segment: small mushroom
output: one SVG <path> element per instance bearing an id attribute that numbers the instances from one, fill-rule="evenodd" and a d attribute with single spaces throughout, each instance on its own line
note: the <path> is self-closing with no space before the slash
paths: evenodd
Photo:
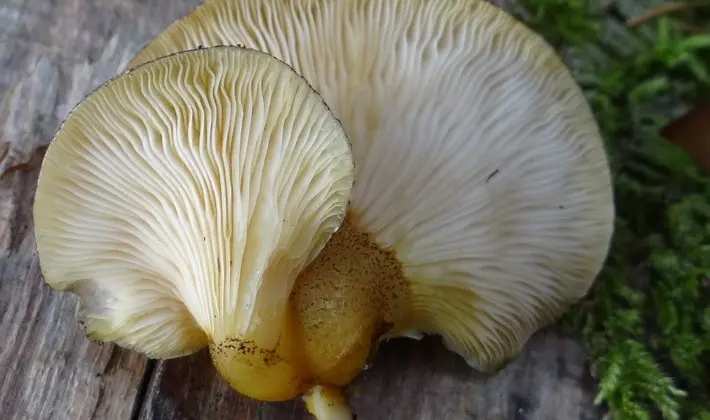
<path id="1" fill-rule="evenodd" d="M 214 202 L 224 202 L 227 186 L 285 171 L 299 189 L 315 188 L 322 193 L 290 193 L 288 203 L 299 210 L 327 209 L 299 218 L 290 212 L 271 212 L 257 219 L 265 233 L 244 236 L 211 223 L 212 212 L 183 216 L 171 206 L 177 194 L 161 201 L 134 201 L 130 209 L 146 217 L 186 220 L 189 228 L 167 225 L 157 233 L 140 224 L 132 235 L 114 235 L 113 204 L 97 200 L 72 204 L 65 211 L 78 219 L 58 225 L 41 220 L 57 213 L 53 203 L 84 198 L 87 173 L 72 171 L 62 145 L 48 151 L 52 170 L 42 170 L 37 206 L 48 206 L 37 219 L 45 238 L 39 241 L 41 262 L 73 258 L 70 269 L 46 272 L 48 283 L 72 289 L 103 308 L 115 298 L 98 285 L 132 283 L 126 264 L 134 254 L 111 253 L 112 270 L 98 271 L 99 245 L 121 248 L 141 240 L 151 245 L 136 253 L 144 270 L 175 297 L 169 301 L 185 319 L 179 323 L 162 314 L 162 323 L 148 324 L 141 318 L 120 320 L 121 330 L 94 335 L 162 357 L 172 357 L 207 346 L 218 372 L 240 393 L 263 400 L 281 400 L 303 395 L 310 411 L 322 419 L 345 417 L 347 403 L 338 392 L 359 373 L 384 338 L 440 334 L 446 346 L 478 369 L 492 372 L 517 355 L 533 333 L 556 320 L 568 306 L 586 294 L 605 261 L 613 231 L 614 211 L 610 173 L 600 132 L 582 93 L 551 46 L 497 7 L 480 0 L 301 0 L 211 0 L 162 32 L 127 66 L 144 75 L 164 62 L 161 57 L 180 51 L 230 44 L 259 50 L 286 63 L 307 80 L 333 112 L 318 111 L 323 120 L 339 119 L 351 144 L 355 183 L 350 192 L 350 169 L 343 133 L 331 121 L 326 143 L 318 130 L 282 130 L 278 151 L 291 157 L 290 147 L 314 142 L 330 150 L 319 154 L 323 174 L 307 184 L 311 166 L 304 162 L 248 161 L 251 153 L 242 154 L 253 171 L 236 173 L 212 190 Z M 166 187 L 203 182 L 212 162 L 224 158 L 223 143 L 196 161 L 191 154 L 171 154 L 173 150 L 185 151 L 183 135 L 159 136 L 149 134 L 178 108 L 167 94 L 155 120 L 140 119 L 145 100 L 125 109 L 114 106 L 126 101 L 92 99 L 141 129 L 132 131 L 136 144 L 160 140 L 165 144 L 146 167 L 165 165 L 190 168 L 195 180 L 176 183 L 168 176 L 155 178 Z M 245 250 L 260 249 L 264 254 L 243 252 L 238 263 L 257 268 L 223 280 L 233 318 L 209 298 L 215 289 L 174 288 L 175 282 L 213 284 L 226 264 L 213 253 L 187 253 L 172 244 L 194 237 L 195 225 L 206 243 L 229 242 Z M 219 72 L 177 64 L 170 75 L 122 88 L 126 98 L 142 98 L 144 87 L 160 85 L 190 90 L 217 74 L 253 75 L 248 66 L 223 66 Z M 110 159 L 101 160 L 92 171 L 111 175 L 116 153 L 138 149 L 114 138 L 126 126 L 106 118 L 84 126 L 86 137 L 101 139 L 94 147 L 113 151 Z M 120 293 L 128 311 L 168 299 L 137 286 Z M 291 90 L 265 96 L 255 87 L 245 90 L 262 109 L 292 104 Z M 236 111 L 249 102 L 236 95 L 222 95 L 202 107 Z M 227 113 L 206 125 L 204 134 L 189 128 L 195 139 L 220 133 L 235 124 Z M 292 265 L 272 270 L 269 248 Z M 298 241 L 273 232 L 288 226 L 298 233 L 308 227 Z M 82 136 L 62 128 L 55 142 L 61 144 Z M 187 267 L 203 277 L 185 276 L 181 270 L 161 271 L 155 267 Z M 228 319 L 217 334 L 211 333 L 209 318 Z M 248 212 L 235 210 L 232 223 L 249 224 Z M 75 111 L 64 125 L 76 126 L 87 117 Z M 263 113 L 238 119 L 249 126 L 264 120 Z M 186 112 L 179 126 L 194 127 L 190 120 L 203 114 Z M 123 195 L 123 186 L 107 187 L 106 196 Z M 250 139 L 230 136 L 236 150 Z M 116 325 L 115 315 L 101 315 L 100 322 Z M 146 259 L 148 249 L 162 250 L 161 257 Z M 83 104 L 86 115 L 107 115 Z M 80 229 L 93 229 L 91 234 L 79 236 Z M 276 229 L 268 223 L 284 218 Z M 130 80 L 132 71 L 116 80 Z"/>
<path id="2" fill-rule="evenodd" d="M 48 148 L 39 176 L 34 207 L 35 232 L 44 278 L 53 289 L 75 292 L 82 297 L 83 322 L 90 338 L 114 342 L 156 358 L 170 358 L 189 354 L 210 345 L 219 368 L 228 369 L 234 384 L 245 394 L 264 400 L 288 399 L 305 390 L 302 356 L 294 343 L 298 331 L 289 327 L 294 321 L 289 299 L 296 276 L 312 261 L 343 222 L 353 181 L 353 160 L 347 136 L 319 95 L 287 65 L 263 53 L 235 47 L 217 47 L 174 54 L 133 69 L 102 85 L 71 112 Z"/>

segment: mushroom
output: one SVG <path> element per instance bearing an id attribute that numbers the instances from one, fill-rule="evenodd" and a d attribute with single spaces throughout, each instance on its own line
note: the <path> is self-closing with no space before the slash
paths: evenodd
<path id="1" fill-rule="evenodd" d="M 171 54 L 129 71 L 104 84 L 72 110 L 48 148 L 41 168 L 34 206 L 35 235 L 44 278 L 51 287 L 81 295 L 83 322 L 90 338 L 114 342 L 156 358 L 170 358 L 190 354 L 209 345 L 218 366 L 227 369 L 236 386 L 247 395 L 264 400 L 291 398 L 303 390 L 302 367 L 289 297 L 297 275 L 312 261 L 343 222 L 353 182 L 353 158 L 345 132 L 319 95 L 292 68 L 264 53 L 236 47 L 217 47 Z"/>
<path id="2" fill-rule="evenodd" d="M 361 371 L 381 341 L 396 337 L 442 336 L 444 344 L 477 369 L 492 373 L 518 354 L 534 332 L 553 322 L 588 291 L 606 260 L 615 216 L 609 167 L 599 129 L 579 87 L 552 48 L 544 40 L 498 8 L 482 0 L 241 0 L 210 0 L 157 36 L 128 64 L 136 73 L 161 66 L 164 56 L 181 51 L 225 45 L 243 45 L 289 65 L 313 87 L 333 113 L 326 118 L 340 120 L 345 133 L 329 134 L 330 142 L 299 137 L 289 147 L 310 141 L 332 148 L 322 155 L 336 193 L 290 195 L 298 209 L 320 205 L 324 212 L 297 219 L 289 212 L 277 215 L 298 232 L 306 222 L 310 234 L 288 243 L 213 228 L 200 230 L 208 242 L 220 240 L 265 251 L 239 263 L 255 267 L 248 283 L 278 290 L 276 301 L 240 284 L 238 276 L 222 281 L 233 295 L 234 310 L 252 314 L 254 306 L 238 307 L 246 302 L 268 306 L 263 319 L 226 323 L 217 335 L 212 334 L 210 316 L 221 318 L 220 308 L 194 289 L 169 301 L 182 316 L 179 324 L 165 313 L 148 329 L 142 318 L 120 320 L 121 329 L 100 329 L 94 337 L 114 341 L 158 357 L 173 357 L 207 346 L 219 374 L 241 394 L 268 401 L 304 396 L 309 410 L 319 418 L 348 418 L 347 401 L 338 393 Z M 67 205 L 67 211 L 81 219 L 56 226 L 45 221 L 56 206 L 41 203 L 59 200 L 63 185 L 82 185 L 85 175 L 62 175 L 69 165 L 42 171 L 37 206 L 49 208 L 35 215 L 45 239 L 39 240 L 41 263 L 48 261 L 47 282 L 78 292 L 86 300 L 113 301 L 97 271 L 89 281 L 84 273 L 101 257 L 85 253 L 108 240 L 104 233 L 117 222 L 85 203 Z M 198 267 L 213 276 L 221 274 L 225 263 L 211 255 L 176 251 L 140 264 L 157 279 L 156 267 Z M 153 244 L 166 239 L 142 226 L 133 236 L 113 235 L 111 246 L 124 247 L 138 240 Z M 264 263 L 268 247 L 288 255 L 292 265 L 276 279 Z M 159 79 L 164 87 L 188 87 L 215 73 L 207 71 L 186 77 L 192 66 L 174 70 L 181 80 Z M 133 210 L 144 216 L 176 219 L 167 197 L 161 206 L 134 203 Z M 102 131 L 101 142 L 116 153 L 126 148 L 120 141 L 103 138 L 118 131 L 110 118 L 85 128 Z M 144 131 L 133 131 L 134 138 L 152 138 L 145 130 L 165 120 L 144 121 L 135 108 L 118 111 Z M 133 255 L 112 255 L 114 284 L 129 280 L 123 267 Z M 125 303 L 127 310 L 168 300 L 152 289 L 139 300 Z M 224 95 L 209 106 L 236 110 L 246 102 Z M 171 225 L 160 229 L 174 242 L 193 231 Z M 350 165 L 343 145 L 346 137 L 351 143 L 355 184 L 348 190 Z M 294 100 L 284 94 L 261 97 L 264 107 Z M 72 270 L 52 272 L 53 260 L 72 257 Z M 311 170 L 304 162 L 295 162 L 287 169 L 293 177 Z M 79 220 L 95 222 L 91 235 L 79 235 Z M 227 117 L 212 120 L 213 133 L 233 123 Z M 250 177 L 271 176 L 270 168 L 258 163 Z M 65 147 L 53 146 L 46 156 L 56 164 Z M 197 179 L 203 179 L 198 166 L 210 163 L 187 160 Z M 190 156 L 156 157 L 153 162 L 180 162 Z M 112 313 L 100 315 L 100 324 L 118 325 Z M 54 142 L 78 136 L 63 127 Z M 141 286 L 121 292 L 123 297 L 144 293 Z M 126 97 L 133 98 L 142 90 L 126 85 Z M 226 74 L 248 71 L 238 66 L 222 69 Z M 77 112 L 68 119 L 74 127 L 83 118 Z M 92 103 L 121 104 L 125 101 L 94 99 Z M 242 299 L 244 292 L 256 293 L 260 299 Z M 105 115 L 84 105 L 87 114 Z M 326 176 L 314 187 L 323 192 Z M 205 224 L 197 213 L 190 223 Z M 181 143 L 181 135 L 163 140 Z M 168 60 L 187 60 L 191 53 Z M 65 194 L 69 203 L 79 193 Z M 132 71 L 116 80 L 130 80 Z M 248 333 L 260 338 L 254 346 Z M 176 269 L 163 275 L 181 276 Z M 249 140 L 234 137 L 235 145 Z M 264 215 L 262 227 L 271 229 Z M 242 183 L 237 173 L 231 182 Z"/>

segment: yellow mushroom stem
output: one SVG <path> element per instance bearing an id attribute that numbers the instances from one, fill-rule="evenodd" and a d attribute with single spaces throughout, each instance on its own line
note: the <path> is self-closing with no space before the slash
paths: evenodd
<path id="1" fill-rule="evenodd" d="M 349 212 L 341 226 L 314 261 L 299 274 L 284 314 L 279 342 L 274 348 L 265 349 L 244 338 L 228 338 L 219 342 L 210 342 L 210 352 L 215 366 L 225 380 L 240 393 L 258 399 L 268 401 L 284 401 L 306 393 L 306 400 L 320 411 L 325 410 L 317 401 L 337 402 L 336 390 L 348 384 L 364 367 L 377 341 L 387 332 L 405 321 L 410 302 L 410 287 L 404 275 L 402 266 L 393 251 L 380 248 L 370 234 L 359 228 L 356 214 Z"/>
<path id="2" fill-rule="evenodd" d="M 339 390 L 333 388 L 321 386 L 316 386 L 307 392 L 304 396 L 307 410 L 319 420 L 351 420 L 353 417 L 352 412 L 349 407 L 347 401 Z"/>

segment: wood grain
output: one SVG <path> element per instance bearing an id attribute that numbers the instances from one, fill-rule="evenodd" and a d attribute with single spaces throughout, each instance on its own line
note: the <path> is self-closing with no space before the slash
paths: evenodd
<path id="1" fill-rule="evenodd" d="M 498 420 L 591 420 L 601 418 L 601 414 L 592 404 L 594 385 L 588 375 L 583 347 L 574 340 L 551 331 L 543 331 L 535 337 L 522 355 L 496 375 L 485 375 L 473 371 L 457 356 L 445 350 L 438 339 L 428 338 L 419 342 L 408 339 L 398 339 L 383 345 L 371 369 L 361 374 L 349 389 L 350 401 L 360 420 L 456 420 L 465 419 Z M 150 382 L 140 419 L 162 420 L 175 419 L 191 420 L 201 418 L 218 419 L 311 420 L 300 401 L 276 404 L 256 403 L 233 392 L 212 368 L 206 351 L 184 359 L 161 362 Z"/>
<path id="2" fill-rule="evenodd" d="M 63 419 L 309 419 L 300 401 L 267 405 L 239 396 L 219 378 L 204 352 L 186 358 L 152 363 L 140 355 L 108 344 L 97 344 L 86 339 L 76 320 L 77 299 L 72 295 L 51 291 L 41 280 L 32 231 L 31 208 L 42 151 L 70 109 L 99 84 L 118 73 L 137 50 L 171 21 L 181 17 L 197 4 L 197 0 L 2 0 L 0 7 L 0 174 L 12 167 L 19 168 L 0 177 L 0 419 L 46 420 Z M 497 375 L 485 376 L 474 372 L 435 339 L 396 341 L 384 344 L 371 369 L 361 375 L 349 390 L 351 401 L 361 420 L 398 419 L 416 420 L 435 419 L 595 419 L 601 416 L 592 404 L 593 386 L 588 376 L 583 348 L 574 340 L 549 331 L 537 335 L 523 354 Z"/>
<path id="3" fill-rule="evenodd" d="M 0 420 L 129 419 L 140 407 L 139 391 L 147 366 L 146 357 L 106 344 L 96 344 L 86 339 L 76 320 L 77 299 L 70 295 L 52 291 L 42 283 L 32 233 L 31 208 L 42 149 L 50 140 L 62 119 L 73 106 L 100 83 L 114 75 L 142 45 L 173 19 L 182 16 L 194 6 L 195 1 L 145 2 L 134 1 L 42 0 L 5 0 L 0 3 L 0 160 L 0 173 L 23 162 L 31 162 L 28 166 L 4 175 L 0 180 Z"/>

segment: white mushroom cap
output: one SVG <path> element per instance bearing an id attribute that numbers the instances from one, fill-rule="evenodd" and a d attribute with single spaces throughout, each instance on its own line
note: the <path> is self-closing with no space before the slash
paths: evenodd
<path id="1" fill-rule="evenodd" d="M 134 59 L 131 66 L 167 53 L 199 45 L 240 44 L 265 51 L 289 63 L 314 86 L 342 122 L 352 142 L 357 178 L 350 207 L 359 214 L 362 227 L 373 234 L 382 248 L 395 250 L 411 283 L 413 298 L 410 317 L 398 323 L 392 335 L 416 335 L 420 332 L 441 334 L 447 345 L 479 369 L 491 371 L 516 354 L 535 331 L 556 319 L 568 305 L 586 294 L 605 261 L 613 229 L 614 211 L 610 175 L 602 139 L 584 96 L 555 52 L 538 36 L 488 2 L 472 0 L 344 0 L 340 1 L 212 0 L 165 30 Z"/>
<path id="2" fill-rule="evenodd" d="M 179 53 L 153 61 L 123 74 L 101 86 L 73 110 L 50 145 L 42 167 L 34 205 L 35 232 L 45 281 L 55 289 L 75 292 L 82 296 L 84 318 L 89 335 L 98 340 L 114 341 L 159 359 L 189 354 L 227 336 L 247 337 L 262 348 L 273 348 L 280 339 L 282 320 L 295 277 L 318 253 L 343 221 L 353 181 L 353 159 L 346 135 L 319 95 L 287 65 L 261 52 L 235 47 L 220 47 Z"/>

